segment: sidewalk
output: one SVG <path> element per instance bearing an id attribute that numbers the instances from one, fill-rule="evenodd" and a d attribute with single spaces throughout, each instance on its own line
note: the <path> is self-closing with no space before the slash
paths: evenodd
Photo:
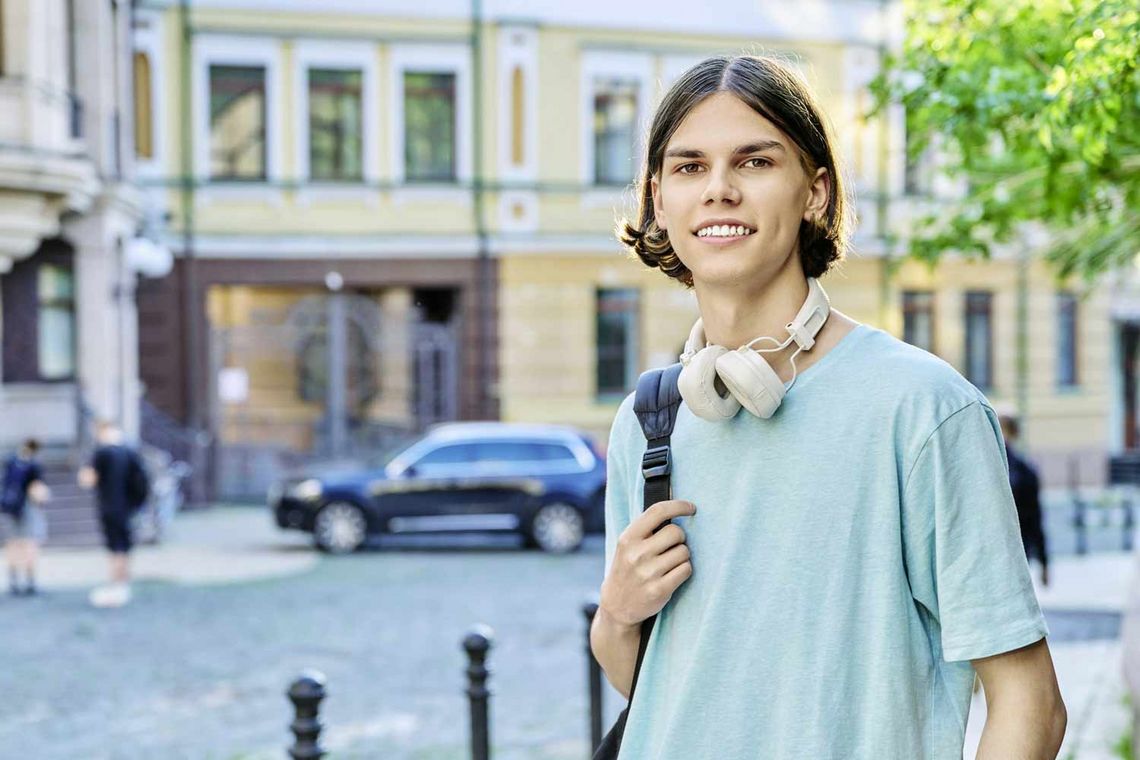
<path id="1" fill-rule="evenodd" d="M 1049 641 L 1060 688 L 1068 711 L 1068 726 L 1064 743 L 1058 757 L 1062 760 L 1120 760 L 1113 748 L 1128 729 L 1131 714 L 1122 701 L 1126 692 L 1122 669 L 1122 648 L 1120 638 L 1108 640 L 1078 641 Z M 1133 555 L 1118 552 L 1055 558 L 1050 567 L 1050 586 L 1044 589 L 1037 582 L 1035 566 L 1034 579 L 1039 601 L 1044 611 L 1085 611 L 1095 613 L 1124 613 L 1136 565 Z M 974 758 L 986 714 L 984 695 L 980 690 L 974 697 L 967 729 L 964 758 Z"/>
<path id="2" fill-rule="evenodd" d="M 187 585 L 212 585 L 279 577 L 305 572 L 315 566 L 319 558 L 306 534 L 278 531 L 266 510 L 244 507 L 217 507 L 204 511 L 183 513 L 172 523 L 169 534 L 161 544 L 138 546 L 132 553 L 132 574 L 135 581 L 161 581 Z M 56 589 L 89 588 L 104 582 L 107 576 L 107 555 L 102 548 L 59 548 L 44 550 L 39 569 L 40 586 L 47 592 Z"/>

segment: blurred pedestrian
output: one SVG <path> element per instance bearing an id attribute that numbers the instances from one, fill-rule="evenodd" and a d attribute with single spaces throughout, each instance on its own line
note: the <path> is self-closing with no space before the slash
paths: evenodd
<path id="1" fill-rule="evenodd" d="M 1000 417 L 1009 469 L 1010 484 L 1018 514 L 1023 545 L 1028 560 L 1035 560 L 1040 564 L 1042 586 L 1049 586 L 1047 543 L 1042 523 L 1040 500 L 1040 482 L 1037 470 L 1014 446 L 1019 443 L 1020 425 L 1016 416 L 1004 411 Z"/>
<path id="2" fill-rule="evenodd" d="M 47 527 L 46 519 L 41 505 L 50 497 L 50 492 L 43 480 L 42 468 L 37 459 L 40 446 L 36 439 L 28 439 L 23 443 L 18 452 L 9 458 L 5 464 L 3 485 L 0 494 L 0 531 L 4 537 L 9 576 L 9 592 L 14 596 L 32 596 L 38 594 L 35 578 L 39 547 L 46 540 Z"/>
<path id="3" fill-rule="evenodd" d="M 129 558 L 133 543 L 131 520 L 136 509 L 145 502 L 147 487 L 145 470 L 139 454 L 124 443 L 122 431 L 110 421 L 102 421 L 97 425 L 96 436 L 97 446 L 90 465 L 84 467 L 79 474 L 80 485 L 86 488 L 95 488 L 100 523 L 106 548 L 109 552 L 110 584 L 93 589 L 90 595 L 91 604 L 98 607 L 118 607 L 127 604 L 131 599 Z"/>

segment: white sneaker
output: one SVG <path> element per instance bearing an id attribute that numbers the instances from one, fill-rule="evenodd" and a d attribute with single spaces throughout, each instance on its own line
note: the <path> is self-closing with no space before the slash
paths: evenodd
<path id="1" fill-rule="evenodd" d="M 98 608 L 119 608 L 130 602 L 131 596 L 130 585 L 123 583 L 115 583 L 93 589 L 89 595 L 89 600 L 92 605 Z"/>

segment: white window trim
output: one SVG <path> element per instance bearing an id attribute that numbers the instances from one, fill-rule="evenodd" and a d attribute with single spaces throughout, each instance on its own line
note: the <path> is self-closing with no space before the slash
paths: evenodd
<path id="1" fill-rule="evenodd" d="M 456 77 L 456 172 L 459 185 L 470 183 L 472 176 L 471 113 L 471 55 L 469 46 L 453 44 L 401 44 L 390 47 L 389 113 L 392 119 L 389 146 L 390 164 L 394 182 L 402 186 L 406 176 L 404 158 L 404 73 L 409 72 L 433 72 L 454 73 Z M 394 203 L 446 200 L 464 202 L 470 202 L 470 191 L 451 183 L 427 184 L 413 186 L 392 191 Z"/>
<path id="2" fill-rule="evenodd" d="M 498 165 L 500 178 L 509 181 L 532 181 L 538 178 L 538 121 L 539 117 L 538 98 L 538 35 L 536 29 L 523 27 L 503 27 L 499 33 L 499 63 L 498 82 L 499 90 Z M 516 67 L 521 68 L 523 75 L 523 165 L 515 165 L 512 160 L 512 151 L 514 142 L 513 125 L 513 74 Z M 516 38 L 523 38 L 520 44 L 513 43 Z"/>
<path id="3" fill-rule="evenodd" d="M 266 71 L 266 179 L 270 184 L 282 180 L 283 150 L 280 127 L 284 124 L 282 66 L 282 53 L 279 40 L 237 35 L 203 35 L 195 39 L 193 52 L 194 68 L 193 110 L 195 127 L 194 174 L 199 182 L 210 184 L 210 158 L 209 69 L 211 65 L 241 65 L 264 66 Z M 283 195 L 280 189 L 259 183 L 210 186 L 204 192 L 208 200 L 213 200 L 214 196 L 225 197 L 280 199 Z"/>
<path id="4" fill-rule="evenodd" d="M 580 162 L 579 176 L 584 185 L 596 185 L 593 117 L 596 77 L 627 77 L 638 80 L 638 98 L 633 157 L 636 162 L 644 151 L 645 133 L 652 103 L 654 80 L 654 59 L 649 53 L 625 53 L 605 51 L 584 51 L 581 56 L 580 87 L 580 140 L 579 144 Z M 583 206 L 590 207 L 613 204 L 621 198 L 623 188 L 597 185 L 595 189 L 589 189 L 581 194 Z M 633 168 L 635 181 L 640 168 L 636 163 Z"/>
<path id="5" fill-rule="evenodd" d="M 133 158 L 136 171 L 140 178 L 163 177 L 166 169 L 167 153 L 168 120 L 163 95 L 165 91 L 165 57 L 162 42 L 165 35 L 165 19 L 161 13 L 144 10 L 136 11 L 138 20 L 146 22 L 146 28 L 139 28 L 132 33 L 133 44 L 131 66 L 132 95 L 134 95 L 133 81 L 134 73 L 133 53 L 143 53 L 148 57 L 150 68 L 150 97 L 152 156 L 149 160 L 140 158 L 136 154 Z M 130 145 L 134 146 L 133 136 Z"/>
<path id="6" fill-rule="evenodd" d="M 294 157 L 298 175 L 303 182 L 311 182 L 310 151 L 310 114 L 308 73 L 311 68 L 346 70 L 358 70 L 362 72 L 362 175 L 364 183 L 375 183 L 378 178 L 379 151 L 378 138 L 378 83 L 375 47 L 371 44 L 362 42 L 300 41 L 295 44 L 293 75 L 295 94 L 294 132 L 297 137 L 294 146 Z M 345 182 L 321 182 L 321 189 L 346 190 L 358 187 L 360 182 L 349 181 Z"/>

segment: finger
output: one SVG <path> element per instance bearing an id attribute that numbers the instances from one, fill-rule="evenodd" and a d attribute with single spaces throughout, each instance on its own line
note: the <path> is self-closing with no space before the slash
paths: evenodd
<path id="1" fill-rule="evenodd" d="M 653 557 L 664 553 L 676 545 L 685 543 L 687 537 L 684 530 L 676 524 L 666 524 L 656 533 L 644 540 L 646 556 Z"/>
<path id="2" fill-rule="evenodd" d="M 691 557 L 691 553 L 687 545 L 682 543 L 674 546 L 657 557 L 652 562 L 654 577 L 663 577 L 668 575 L 668 573 L 681 564 L 690 561 Z"/>
<path id="3" fill-rule="evenodd" d="M 691 515 L 695 514 L 695 506 L 690 502 L 678 500 L 668 500 L 654 503 L 640 515 L 635 522 L 638 527 L 638 534 L 644 538 L 649 537 L 664 523 L 676 517 Z"/>
<path id="4" fill-rule="evenodd" d="M 683 583 L 691 577 L 693 570 L 691 561 L 687 561 L 680 564 L 674 568 L 663 577 L 662 582 L 670 595 Z"/>

